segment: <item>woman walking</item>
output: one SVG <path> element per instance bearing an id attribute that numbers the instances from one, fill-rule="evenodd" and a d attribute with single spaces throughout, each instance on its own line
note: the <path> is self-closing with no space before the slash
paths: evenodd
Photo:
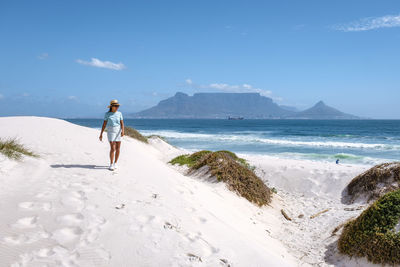
<path id="1" fill-rule="evenodd" d="M 119 157 L 120 151 L 121 141 L 121 137 L 124 136 L 124 125 L 122 113 L 118 111 L 120 105 L 117 100 L 111 100 L 109 107 L 109 111 L 105 113 L 104 120 L 99 138 L 102 142 L 102 136 L 104 131 L 107 125 L 107 134 L 108 140 L 110 144 L 110 151 L 109 155 L 110 159 L 110 163 L 109 170 L 113 170 L 117 169 L 117 162 Z"/>

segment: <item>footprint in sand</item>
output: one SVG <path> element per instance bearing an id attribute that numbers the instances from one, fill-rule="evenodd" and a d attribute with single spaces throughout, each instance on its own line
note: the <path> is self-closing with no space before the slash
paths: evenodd
<path id="1" fill-rule="evenodd" d="M 196 212 L 197 210 L 195 208 L 191 207 L 185 207 L 186 210 L 190 212 Z"/>
<path id="2" fill-rule="evenodd" d="M 42 258 L 49 257 L 55 254 L 55 253 L 52 249 L 46 248 L 42 248 L 44 249 L 39 249 L 36 253 L 37 256 Z"/>
<path id="3" fill-rule="evenodd" d="M 107 221 L 103 217 L 93 214 L 91 214 L 87 219 L 86 225 L 87 227 L 87 232 L 81 242 L 81 244 L 87 244 L 92 243 L 96 240 L 98 239 L 101 229 L 101 228 Z"/>
<path id="4" fill-rule="evenodd" d="M 82 210 L 85 206 L 84 200 L 86 200 L 86 197 L 84 192 L 82 191 L 75 191 L 68 193 L 61 198 L 61 203 L 66 206 L 74 208 L 77 210 Z"/>
<path id="5" fill-rule="evenodd" d="M 33 216 L 31 217 L 25 217 L 17 220 L 17 222 L 11 225 L 14 228 L 26 229 L 29 228 L 35 228 L 37 225 L 37 221 L 38 217 L 37 216 Z"/>
<path id="6" fill-rule="evenodd" d="M 199 217 L 197 218 L 199 222 L 203 224 L 207 222 L 207 219 L 203 217 Z"/>
<path id="7" fill-rule="evenodd" d="M 56 221 L 61 224 L 71 226 L 76 226 L 83 222 L 84 217 L 82 214 L 78 213 L 74 214 L 67 214 L 56 218 Z"/>
<path id="8" fill-rule="evenodd" d="M 11 267 L 34 266 L 80 266 L 78 262 L 79 257 L 80 257 L 79 253 L 75 251 L 71 251 L 61 246 L 57 246 L 52 248 L 44 248 L 37 250 L 31 251 L 30 253 L 26 253 L 19 256 L 19 260 L 11 265 Z"/>
<path id="9" fill-rule="evenodd" d="M 219 253 L 220 249 L 217 248 L 212 245 L 206 240 L 203 237 L 201 232 L 194 233 L 192 232 L 187 232 L 185 233 L 181 232 L 182 236 L 188 240 L 189 242 L 194 243 L 201 244 L 202 251 L 202 255 L 207 257 L 213 254 Z"/>
<path id="10" fill-rule="evenodd" d="M 33 232 L 16 235 L 4 237 L 2 240 L 2 243 L 5 243 L 9 245 L 16 245 L 29 244 L 33 243 L 42 239 L 50 238 L 50 234 L 44 231 L 35 231 L 37 232 Z"/>
<path id="11" fill-rule="evenodd" d="M 19 203 L 18 207 L 21 209 L 30 210 L 38 210 L 49 211 L 53 208 L 52 207 L 51 203 L 45 202 L 21 202 L 23 203 Z"/>
<path id="12" fill-rule="evenodd" d="M 60 245 L 67 245 L 78 240 L 83 233 L 83 230 L 79 227 L 66 227 L 64 228 L 58 229 L 52 233 L 52 239 L 56 240 Z"/>
<path id="13" fill-rule="evenodd" d="M 137 231 L 143 232 L 148 231 L 153 227 L 154 228 L 158 228 L 159 226 L 163 224 L 163 222 L 161 218 L 157 216 L 147 215 L 139 215 L 135 217 L 134 216 L 134 221 L 130 227 L 129 232 L 130 233 L 139 232 Z M 165 224 L 163 228 L 166 228 Z M 151 232 L 153 232 L 154 231 L 149 231 Z"/>
<path id="14" fill-rule="evenodd" d="M 72 188 L 80 190 L 85 192 L 86 193 L 96 190 L 91 187 L 89 182 L 85 181 L 80 181 L 82 182 L 74 182 L 69 184 L 68 188 Z"/>
<path id="15" fill-rule="evenodd" d="M 43 199 L 55 198 L 56 196 L 56 191 L 54 190 L 46 190 L 43 192 L 39 193 L 35 195 L 36 198 Z"/>

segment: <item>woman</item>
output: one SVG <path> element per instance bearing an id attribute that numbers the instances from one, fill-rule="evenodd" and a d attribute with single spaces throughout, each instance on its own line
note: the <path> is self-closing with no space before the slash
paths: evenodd
<path id="1" fill-rule="evenodd" d="M 119 157 L 120 151 L 121 141 L 121 137 L 124 136 L 124 125 L 122 113 L 118 111 L 120 105 L 117 100 L 111 100 L 109 107 L 109 111 L 105 113 L 104 121 L 102 127 L 99 139 L 102 141 L 102 136 L 104 131 L 107 125 L 107 136 L 110 143 L 110 154 L 109 152 L 110 159 L 110 163 L 109 170 L 113 170 L 117 169 L 117 162 Z"/>

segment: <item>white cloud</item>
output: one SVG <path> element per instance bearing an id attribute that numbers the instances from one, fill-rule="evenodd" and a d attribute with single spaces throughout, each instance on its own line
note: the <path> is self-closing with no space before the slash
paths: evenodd
<path id="1" fill-rule="evenodd" d="M 77 100 L 77 97 L 72 95 L 67 97 L 69 100 Z"/>
<path id="2" fill-rule="evenodd" d="M 365 18 L 346 24 L 337 25 L 333 27 L 334 29 L 347 32 L 364 31 L 365 31 L 382 28 L 400 27 L 400 15 L 385 15 L 387 16 L 377 17 L 371 17 Z"/>
<path id="3" fill-rule="evenodd" d="M 126 66 L 122 63 L 115 63 L 108 61 L 102 61 L 96 58 L 91 58 L 91 61 L 86 61 L 79 59 L 76 60 L 76 62 L 80 64 L 85 65 L 102 68 L 104 68 L 116 70 L 121 70 L 126 68 Z"/>
<path id="4" fill-rule="evenodd" d="M 4 95 L 0 94 L 0 100 L 4 98 Z"/>
<path id="5" fill-rule="evenodd" d="M 31 96 L 29 95 L 31 94 L 24 92 L 26 93 L 22 93 L 22 96 L 25 97 Z"/>
<path id="6" fill-rule="evenodd" d="M 219 91 L 237 93 L 260 93 L 260 95 L 267 96 L 271 97 L 272 93 L 271 91 L 253 87 L 252 85 L 244 83 L 245 84 L 238 85 L 234 85 L 223 83 L 213 83 L 206 85 L 200 85 L 196 84 L 190 79 L 186 79 L 186 84 L 194 88 L 199 89 L 211 89 Z"/>
<path id="7" fill-rule="evenodd" d="M 47 54 L 49 53 L 43 53 L 38 56 L 37 57 L 37 58 L 42 60 L 47 59 L 49 55 Z"/>

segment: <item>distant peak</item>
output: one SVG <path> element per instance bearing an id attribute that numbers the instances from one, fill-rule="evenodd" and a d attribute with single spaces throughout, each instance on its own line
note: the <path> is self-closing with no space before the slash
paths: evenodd
<path id="1" fill-rule="evenodd" d="M 175 97 L 181 97 L 179 96 L 183 97 L 181 96 L 185 97 L 183 96 L 188 96 L 188 95 L 182 92 L 177 92 L 175 95 Z"/>
<path id="2" fill-rule="evenodd" d="M 326 105 L 321 99 L 319 102 L 314 105 L 316 106 L 326 106 Z"/>

